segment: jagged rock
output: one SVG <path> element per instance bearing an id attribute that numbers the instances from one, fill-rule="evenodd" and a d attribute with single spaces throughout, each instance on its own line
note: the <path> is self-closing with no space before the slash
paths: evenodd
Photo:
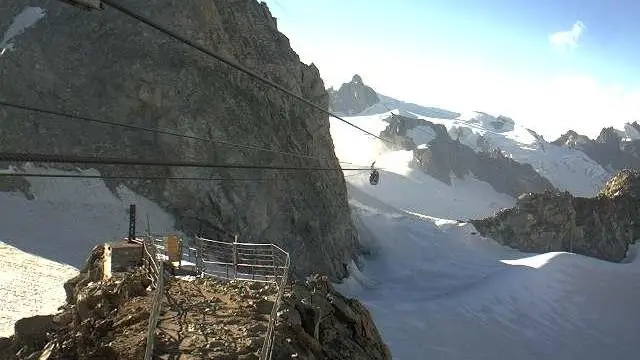
<path id="1" fill-rule="evenodd" d="M 88 283 L 93 282 L 101 281 L 104 275 L 103 272 L 103 265 L 104 245 L 96 245 L 91 251 L 90 255 L 77 275 L 64 283 L 64 287 L 66 295 L 66 303 L 75 303 L 77 291 L 82 288 Z"/>
<path id="2" fill-rule="evenodd" d="M 556 145 L 563 146 L 581 151 L 608 171 L 615 172 L 627 168 L 640 168 L 640 140 L 635 140 L 623 141 L 618 131 L 611 127 L 601 129 L 602 130 L 596 139 L 592 140 L 571 130 L 564 134 L 552 143 Z M 630 127 L 638 130 L 638 125 L 635 121 Z"/>
<path id="3" fill-rule="evenodd" d="M 92 251 L 81 270 L 80 274 L 64 284 L 68 301 L 57 314 L 20 319 L 15 325 L 15 335 L 4 345 L 0 344 L 0 359 L 5 359 L 5 353 L 11 354 L 6 358 L 19 360 L 30 359 L 114 359 L 139 359 L 144 351 L 144 339 L 149 317 L 150 294 L 146 290 L 150 283 L 149 276 L 141 268 L 125 273 L 114 273 L 109 280 L 102 280 L 102 267 L 103 245 L 97 245 Z M 143 343 L 137 342 L 142 335 Z"/>
<path id="4" fill-rule="evenodd" d="M 32 200 L 35 198 L 31 191 L 31 184 L 23 177 L 19 177 L 4 177 L 0 178 L 0 192 L 19 192 L 23 194 L 27 199 Z"/>
<path id="5" fill-rule="evenodd" d="M 7 109 L 0 110 L 0 142 L 4 151 L 71 154 L 91 154 L 96 156 L 165 161 L 189 161 L 301 167 L 340 167 L 333 148 L 327 115 L 214 59 L 207 57 L 177 41 L 168 40 L 167 36 L 114 11 L 83 12 L 57 0 L 42 0 L 35 5 L 29 0 L 0 1 L 0 23 L 9 24 L 26 6 L 39 6 L 46 9 L 46 17 L 15 38 L 17 48 L 2 55 L 6 73 L 0 78 L 3 100 L 150 128 L 172 129 L 180 133 L 316 157 L 318 160 L 245 149 L 203 141 L 88 124 L 84 122 L 42 120 L 43 114 Z M 320 171 L 277 174 L 277 181 L 237 182 L 238 170 L 154 167 L 95 166 L 104 175 L 117 176 L 128 175 L 230 178 L 226 181 L 204 182 L 169 180 L 105 180 L 113 191 L 121 184 L 154 201 L 175 216 L 179 230 L 191 234 L 217 227 L 231 234 L 239 233 L 243 242 L 273 242 L 292 253 L 294 274 L 301 277 L 316 271 L 328 274 L 334 279 L 347 276 L 343 265 L 361 252 L 350 215 L 344 178 L 340 172 Z M 266 5 L 254 0 L 196 0 L 190 1 L 154 0 L 150 3 L 130 2 L 128 8 L 178 32 L 182 35 L 245 66 L 322 107 L 328 108 L 329 97 L 316 66 L 303 64 L 277 26 Z M 254 178 L 273 178 L 274 171 L 251 171 Z"/>
<path id="6" fill-rule="evenodd" d="M 48 341 L 47 333 L 55 331 L 58 327 L 53 320 L 53 315 L 43 315 L 41 316 L 35 316 L 18 320 L 15 324 L 15 335 L 14 339 L 17 343 L 30 349 L 34 349 L 35 350 L 43 347 Z"/>
<path id="7" fill-rule="evenodd" d="M 316 359 L 391 359 L 390 351 L 381 338 L 372 320 L 370 313 L 356 299 L 347 299 L 335 291 L 326 277 L 315 275 L 305 282 L 299 281 L 294 282 L 285 294 L 279 313 L 280 320 L 276 330 L 275 348 L 273 356 L 274 360 L 287 359 L 294 357 L 305 360 Z"/>
<path id="8" fill-rule="evenodd" d="M 640 215 L 640 170 L 624 170 L 607 182 L 597 197 L 593 198 L 574 197 L 569 193 L 546 192 L 541 194 L 526 194 L 517 199 L 516 207 L 500 212 L 493 217 L 470 221 L 482 235 L 491 237 L 501 243 L 522 251 L 535 252 L 568 251 L 609 261 L 618 262 L 625 258 L 628 248 L 640 235 L 640 222 L 636 222 Z"/>
<path id="9" fill-rule="evenodd" d="M 361 77 L 356 74 L 349 83 L 344 83 L 337 91 L 332 88 L 328 90 L 330 101 L 330 109 L 338 114 L 350 116 L 357 114 L 374 105 L 380 101 L 376 92 L 370 87 L 364 84 Z"/>

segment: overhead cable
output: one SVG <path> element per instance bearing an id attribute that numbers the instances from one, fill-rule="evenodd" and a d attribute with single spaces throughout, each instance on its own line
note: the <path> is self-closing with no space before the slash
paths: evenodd
<path id="1" fill-rule="evenodd" d="M 191 135 L 182 134 L 176 131 L 146 127 L 142 126 L 92 118 L 88 117 L 70 114 L 63 112 L 25 105 L 21 105 L 5 101 L 0 99 L 0 106 L 52 115 L 93 123 L 119 127 L 140 131 L 174 136 L 189 139 L 214 143 L 232 147 L 240 148 L 292 156 L 303 158 L 319 160 L 328 160 L 330 159 L 289 152 L 281 151 L 249 145 L 239 144 L 227 141 L 220 140 Z M 354 163 L 344 162 L 339 163 L 354 165 Z"/>
<path id="2" fill-rule="evenodd" d="M 385 142 L 391 143 L 390 141 L 382 138 L 352 123 L 324 108 L 312 102 L 255 72 L 239 64 L 233 60 L 225 56 L 216 53 L 180 35 L 173 31 L 168 29 L 145 17 L 123 6 L 116 1 L 110 0 L 102 0 L 103 3 L 120 12 L 139 21 L 209 56 L 214 58 L 227 65 L 252 77 L 304 103 L 309 106 L 341 121 L 365 133 Z"/>
<path id="3" fill-rule="evenodd" d="M 139 166 L 155 166 L 178 167 L 213 168 L 236 169 L 279 170 L 306 171 L 358 171 L 367 170 L 367 168 L 311 167 L 280 166 L 270 165 L 223 164 L 210 163 L 206 162 L 175 161 L 157 160 L 148 160 L 130 159 L 107 157 L 93 157 L 55 154 L 31 153 L 14 153 L 2 152 L 0 155 L 0 161 L 19 162 L 65 163 L 74 164 L 89 164 L 112 165 Z"/>

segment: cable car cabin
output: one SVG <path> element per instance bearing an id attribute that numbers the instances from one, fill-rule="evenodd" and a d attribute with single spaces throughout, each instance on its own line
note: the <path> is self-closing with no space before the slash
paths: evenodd
<path id="1" fill-rule="evenodd" d="M 375 186 L 376 185 L 379 183 L 379 174 L 378 170 L 373 169 L 371 172 L 369 180 L 370 184 Z"/>

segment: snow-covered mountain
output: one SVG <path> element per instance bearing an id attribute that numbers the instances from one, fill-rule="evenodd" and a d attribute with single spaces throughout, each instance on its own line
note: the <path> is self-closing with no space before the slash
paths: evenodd
<path id="1" fill-rule="evenodd" d="M 594 196 L 613 172 L 580 148 L 560 142 L 549 143 L 534 131 L 518 125 L 517 120 L 478 112 L 462 114 L 395 101 L 376 93 L 378 102 L 345 119 L 375 134 L 403 140 L 401 147 L 392 147 L 334 118 L 329 125 L 338 160 L 367 166 L 373 162 L 382 170 L 378 186 L 369 185 L 368 172 L 345 172 L 351 210 L 361 243 L 371 254 L 349 264 L 349 277 L 336 286 L 347 295 L 357 297 L 367 305 L 395 359 L 565 359 L 598 360 L 603 358 L 636 359 L 640 317 L 634 306 L 640 293 L 640 260 L 636 258 L 637 245 L 630 246 L 625 263 L 611 263 L 564 252 L 533 254 L 513 250 L 477 234 L 475 227 L 461 219 L 485 217 L 516 204 L 515 194 L 503 189 L 475 166 L 457 174 L 453 166 L 436 177 L 416 159 L 416 153 L 422 153 L 440 136 L 477 155 L 471 161 L 487 161 L 483 154 L 498 153 L 505 158 L 493 171 L 496 178 L 513 174 L 531 179 L 528 168 L 557 188 L 579 196 Z M 92 244 L 126 235 L 128 203 L 138 203 L 138 227 L 145 228 L 148 214 L 154 232 L 175 232 L 175 219 L 151 201 L 122 186 L 113 190 L 97 179 L 23 178 L 24 183 L 0 184 L 0 258 L 7 259 L 0 274 L 0 336 L 12 333 L 12 324 L 18 317 L 52 312 L 63 301 L 62 282 L 73 273 Z M 63 172 L 59 170 L 26 167 L 27 172 Z M 393 124 L 393 113 L 414 121 Z M 46 285 L 35 286 L 43 274 L 47 268 Z M 631 138 L 631 128 L 621 138 Z M 587 139 L 577 138 L 577 143 L 588 143 Z M 99 174 L 91 169 L 83 172 Z"/>
<path id="2" fill-rule="evenodd" d="M 447 119 L 459 116 L 457 113 L 434 107 L 427 107 L 411 103 L 407 103 L 388 96 L 377 93 L 374 89 L 364 83 L 360 75 L 355 74 L 350 82 L 342 84 L 338 91 L 332 88 L 328 89 L 330 100 L 330 109 L 337 114 L 349 116 L 358 115 L 366 115 L 377 114 L 388 110 L 392 108 L 427 116 Z"/>
<path id="3" fill-rule="evenodd" d="M 596 139 L 591 139 L 574 131 L 569 131 L 553 142 L 555 144 L 570 148 L 579 150 L 583 152 L 606 169 L 610 171 L 617 171 L 627 168 L 640 168 L 640 124 L 634 122 L 625 124 L 622 130 L 616 129 L 609 127 L 603 128 L 599 135 Z"/>
<path id="4" fill-rule="evenodd" d="M 371 249 L 372 255 L 350 265 L 351 276 L 337 287 L 345 294 L 358 297 L 370 310 L 395 359 L 536 359 L 559 360 L 570 359 L 593 360 L 606 358 L 633 359 L 637 357 L 637 334 L 640 330 L 640 314 L 634 308 L 640 292 L 640 259 L 636 258 L 637 245 L 631 245 L 624 263 L 612 263 L 566 252 L 534 254 L 517 251 L 480 236 L 471 224 L 456 219 L 490 215 L 500 207 L 512 207 L 516 198 L 496 191 L 493 186 L 471 174 L 461 177 L 452 175 L 450 185 L 429 175 L 415 164 L 413 150 L 392 148 L 333 118 L 330 127 L 339 160 L 367 164 L 374 161 L 382 169 L 379 186 L 370 186 L 367 174 L 344 174 L 349 186 L 350 202 L 363 245 Z M 611 173 L 581 151 L 547 142 L 533 131 L 520 126 L 512 119 L 480 113 L 467 114 L 451 120 L 428 118 L 403 109 L 390 109 L 426 122 L 406 131 L 418 151 L 440 134 L 424 120 L 443 125 L 448 135 L 478 152 L 499 149 L 513 160 L 528 164 L 558 188 L 581 196 L 594 196 Z M 348 121 L 376 134 L 384 133 L 389 127 L 390 112 L 348 117 Z"/>
<path id="5" fill-rule="evenodd" d="M 480 111 L 461 114 L 451 111 L 410 104 L 378 94 L 379 102 L 350 117 L 350 121 L 358 123 L 377 134 L 388 132 L 388 124 L 394 114 L 407 118 L 418 119 L 407 127 L 403 139 L 397 139 L 400 147 L 414 151 L 430 147 L 431 142 L 437 137 L 438 130 L 434 128 L 434 124 L 442 126 L 446 129 L 449 138 L 481 155 L 497 153 L 512 160 L 512 164 L 530 166 L 543 178 L 547 180 L 559 190 L 566 190 L 577 196 L 593 196 L 604 183 L 619 167 L 607 166 L 583 147 L 567 146 L 560 140 L 550 143 L 534 131 L 519 125 L 511 118 L 500 115 L 491 115 Z M 620 141 L 630 148 L 635 144 L 635 138 L 640 139 L 639 127 L 629 126 L 626 132 L 629 136 Z M 491 185 L 500 192 L 515 196 L 514 189 L 527 188 L 522 186 L 497 186 L 490 181 Z M 476 168 L 487 168 L 487 164 L 476 163 Z M 358 84 L 366 87 L 358 76 Z M 531 186 L 533 192 L 541 186 Z M 529 175 L 527 182 L 534 181 Z M 452 151 L 446 150 L 447 156 Z M 539 179 L 534 182 L 543 183 Z M 590 143 L 585 138 L 584 143 Z M 349 86 L 354 87 L 353 81 Z"/>

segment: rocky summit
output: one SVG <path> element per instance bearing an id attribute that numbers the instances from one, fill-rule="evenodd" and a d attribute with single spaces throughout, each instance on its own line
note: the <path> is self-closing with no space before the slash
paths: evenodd
<path id="1" fill-rule="evenodd" d="M 526 194 L 519 197 L 514 208 L 504 210 L 492 217 L 471 221 L 478 231 L 484 236 L 490 237 L 503 244 L 523 251 L 534 252 L 567 251 L 613 262 L 619 262 L 626 258 L 628 248 L 640 235 L 640 226 L 637 221 L 640 216 L 640 170 L 623 170 L 606 183 L 597 197 L 591 198 L 574 197 L 567 192 L 547 192 L 539 194 Z"/>
<path id="2" fill-rule="evenodd" d="M 574 131 L 569 131 L 553 142 L 553 144 L 579 150 L 583 152 L 592 159 L 609 171 L 614 172 L 627 168 L 640 168 L 640 139 L 636 138 L 624 138 L 625 132 L 636 134 L 640 134 L 640 124 L 634 122 L 625 125 L 626 131 L 624 132 L 617 130 L 612 127 L 603 128 L 600 133 L 595 139 L 591 139 Z"/>
<path id="3" fill-rule="evenodd" d="M 37 1 L 45 17 L 12 39 L 11 46 L 0 58 L 0 86 L 3 100 L 94 118 L 150 128 L 169 129 L 181 134 L 214 139 L 221 142 L 210 142 L 94 124 L 76 120 L 4 108 L 0 109 L 0 150 L 10 152 L 51 153 L 166 161 L 194 161 L 221 164 L 300 167 L 339 167 L 330 135 L 328 116 L 248 76 L 110 8 L 100 11 L 87 12 L 57 0 Z M 348 205 L 345 182 L 340 171 L 288 171 L 155 167 L 130 167 L 96 166 L 104 176 L 134 175 L 214 178 L 223 180 L 211 181 L 148 180 L 106 180 L 111 189 L 123 184 L 156 202 L 175 216 L 178 228 L 190 234 L 217 227 L 239 235 L 242 242 L 273 242 L 291 252 L 295 274 L 301 276 L 318 271 L 337 279 L 346 275 L 344 265 L 360 252 Z M 329 98 L 317 68 L 302 63 L 265 5 L 254 0 L 198 0 L 186 1 L 155 0 L 145 2 L 125 1 L 123 5 L 219 54 L 238 62 L 318 105 L 328 108 Z M 0 24 L 11 24 L 23 10 L 35 3 L 26 0 L 0 2 Z M 274 153 L 230 146 L 230 143 L 272 149 Z M 276 152 L 298 153 L 315 159 L 280 154 Z M 258 179 L 262 181 L 245 181 L 236 179 Z M 19 182 L 3 186 L 20 186 Z"/>
<path id="4" fill-rule="evenodd" d="M 370 87 L 364 84 L 362 78 L 356 74 L 349 83 L 344 83 L 337 91 L 332 88 L 329 89 L 330 103 L 330 109 L 337 113 L 348 116 L 357 114 L 380 102 L 377 93 Z"/>

